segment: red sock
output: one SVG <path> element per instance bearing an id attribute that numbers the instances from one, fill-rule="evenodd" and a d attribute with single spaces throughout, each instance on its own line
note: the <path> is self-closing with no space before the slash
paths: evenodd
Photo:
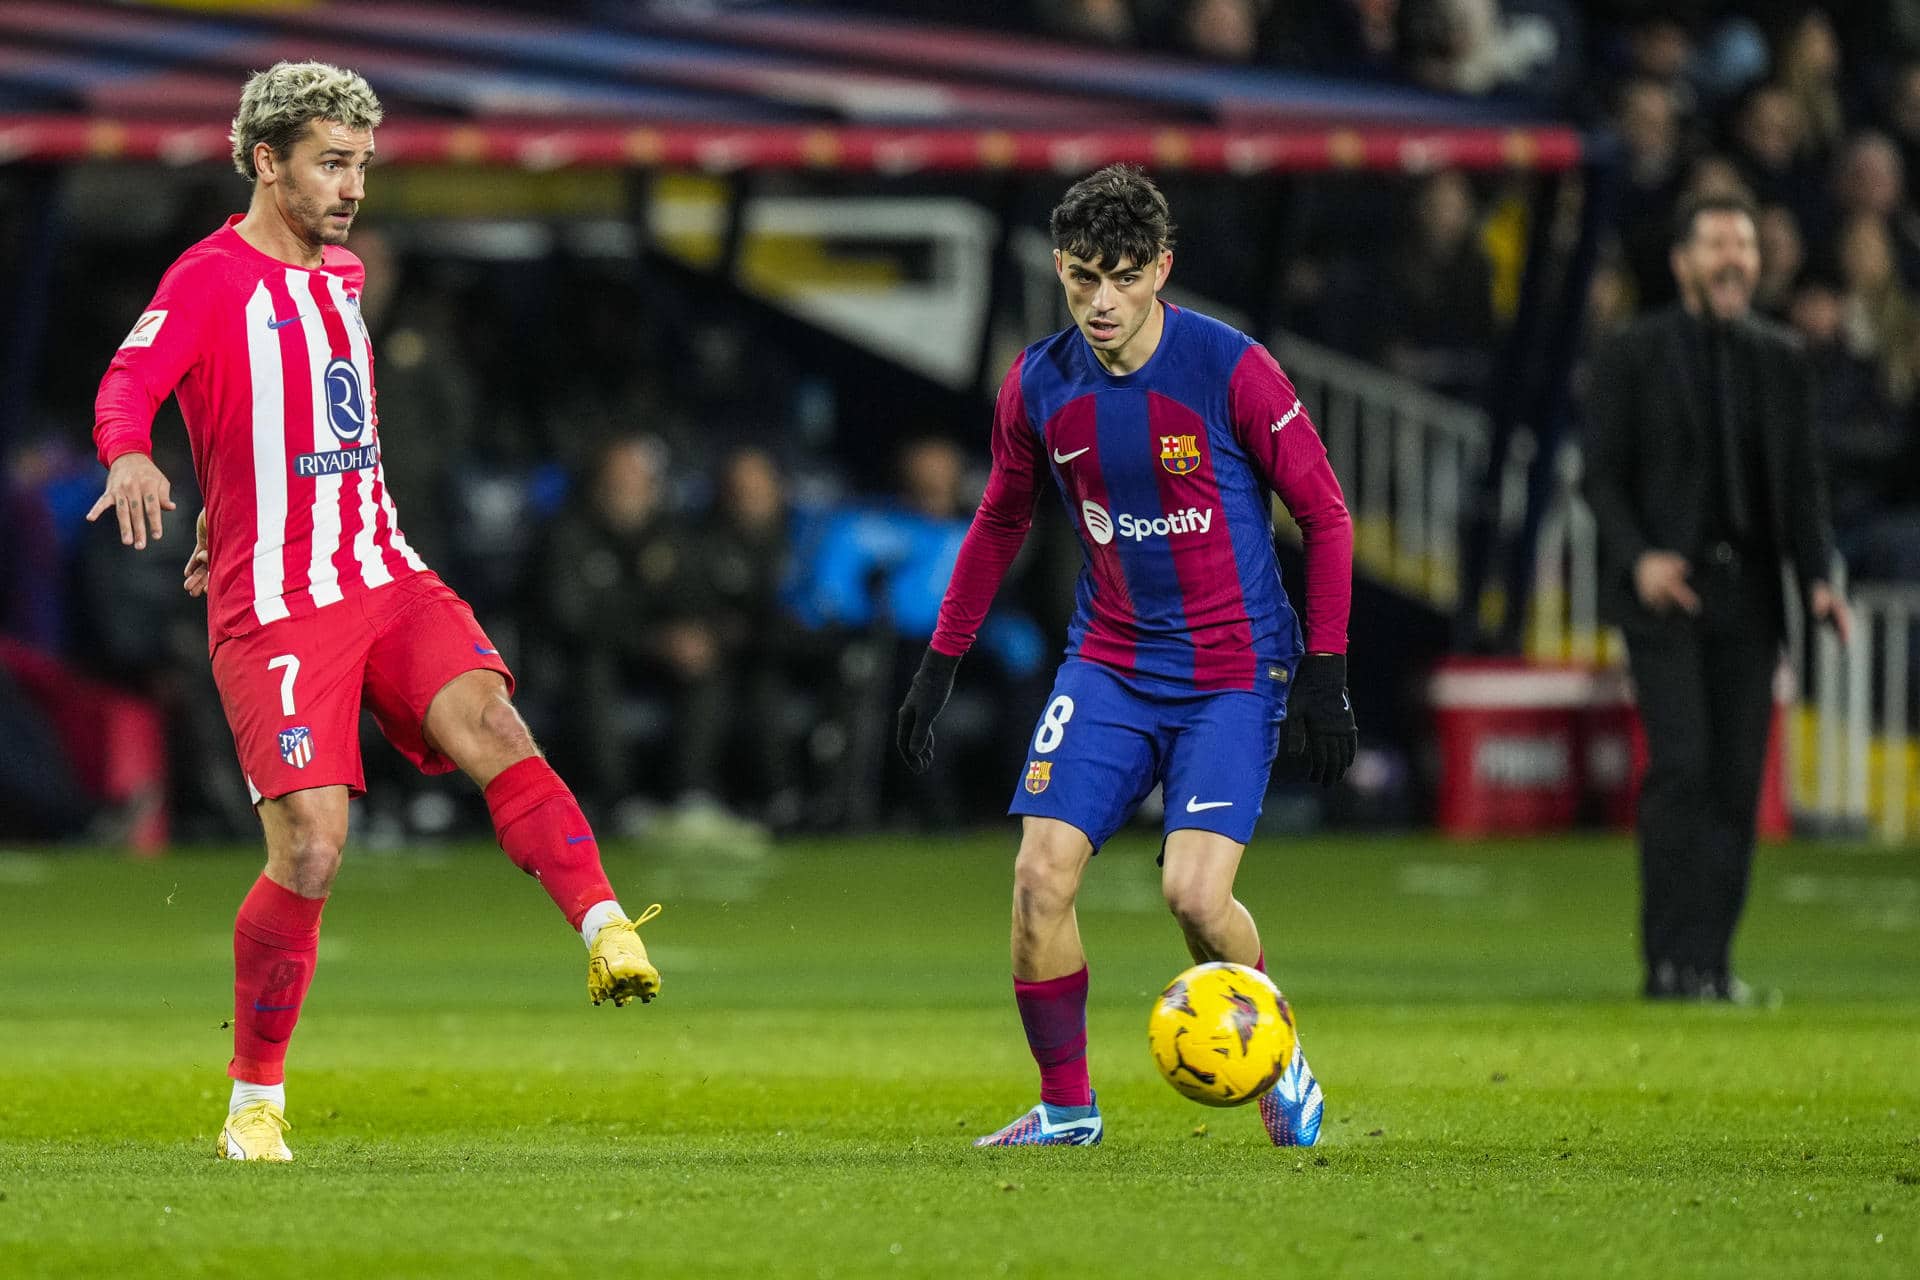
<path id="1" fill-rule="evenodd" d="M 1016 999 L 1031 1051 L 1040 1068 L 1042 1101 L 1057 1106 L 1083 1107 L 1091 1105 L 1092 1096 L 1087 1058 L 1086 1011 L 1089 971 L 1084 965 L 1079 971 L 1062 977 L 1034 982 L 1014 979 Z"/>
<path id="2" fill-rule="evenodd" d="M 1261 973 L 1266 973 L 1264 961 L 1264 949 L 1262 949 L 1252 966 Z"/>
<path id="3" fill-rule="evenodd" d="M 325 900 L 302 897 L 261 875 L 243 902 L 237 915 L 234 940 L 235 980 L 234 1054 L 227 1072 L 232 1078 L 254 1084 L 282 1084 L 288 1043 L 314 973 L 320 919 Z"/>
<path id="4" fill-rule="evenodd" d="M 500 845 L 517 867 L 538 879 L 575 929 L 590 907 L 616 897 L 602 867 L 595 838 L 571 791 L 542 757 L 532 756 L 506 768 L 489 783 L 484 792 Z"/>

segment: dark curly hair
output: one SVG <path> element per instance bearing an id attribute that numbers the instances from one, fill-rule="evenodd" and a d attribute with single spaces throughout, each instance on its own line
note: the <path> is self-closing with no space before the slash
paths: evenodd
<path id="1" fill-rule="evenodd" d="M 1140 167 L 1115 163 L 1073 184 L 1050 216 L 1049 230 L 1056 248 L 1098 266 L 1115 266 L 1125 261 L 1142 268 L 1156 262 L 1161 252 L 1174 246 L 1174 228 L 1166 198 Z"/>

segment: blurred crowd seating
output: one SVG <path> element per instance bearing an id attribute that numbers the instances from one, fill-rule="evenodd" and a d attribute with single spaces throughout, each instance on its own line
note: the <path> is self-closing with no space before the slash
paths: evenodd
<path id="1" fill-rule="evenodd" d="M 896 770 L 889 747 L 892 701 L 923 641 L 985 466 L 985 421 L 872 419 L 846 410 L 833 378 L 732 305 L 633 263 L 556 256 L 501 265 L 442 255 L 383 233 L 377 192 L 351 246 L 367 260 L 388 472 L 410 541 L 473 605 L 513 658 L 529 720 L 600 820 L 634 832 L 691 814 L 793 829 L 911 821 L 936 824 L 997 811 L 1060 637 L 1077 549 L 1049 506 L 940 732 L 955 768 L 923 781 Z M 1588 299 L 1588 341 L 1671 297 L 1666 235 L 1677 202 L 1702 189 L 1747 190 L 1761 207 L 1764 312 L 1801 333 L 1823 374 L 1820 406 L 1841 545 L 1858 578 L 1920 580 L 1920 218 L 1909 179 L 1920 160 L 1920 0 L 1865 0 L 1825 10 L 1802 4 L 1527 0 L 990 0 L 977 6 L 925 5 L 929 16 L 1215 63 L 1399 79 L 1455 92 L 1513 96 L 1621 139 L 1624 183 Z M 7 459 L 0 631 L 164 709 L 177 833 L 190 838 L 247 834 L 251 820 L 206 668 L 203 609 L 177 590 L 196 498 L 176 416 L 167 408 L 155 434 L 183 510 L 158 552 L 135 557 L 79 518 L 99 488 L 86 437 L 92 391 L 107 357 L 168 261 L 239 202 L 235 186 L 214 180 L 139 244 L 75 240 L 58 259 L 59 303 L 27 427 Z M 1470 401 L 1482 401 L 1517 300 L 1527 237 L 1527 195 L 1519 180 L 1440 170 L 1412 180 L 1341 174 L 1294 187 L 1168 175 L 1181 235 L 1179 285 Z M 389 753 L 371 748 L 368 830 L 399 837 L 478 824 L 484 815 L 417 785 Z M 1020 214 L 1037 223 L 1054 193 L 1039 183 Z M 32 708 L 3 689 L 11 718 Z"/>

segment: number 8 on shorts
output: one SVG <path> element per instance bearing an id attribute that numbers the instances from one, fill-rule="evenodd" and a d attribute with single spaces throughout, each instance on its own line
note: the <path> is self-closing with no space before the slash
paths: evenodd
<path id="1" fill-rule="evenodd" d="M 1033 749 L 1036 754 L 1049 754 L 1059 747 L 1064 737 L 1066 724 L 1072 719 L 1075 707 L 1072 697 L 1062 694 L 1053 699 L 1046 708 L 1033 742 Z"/>

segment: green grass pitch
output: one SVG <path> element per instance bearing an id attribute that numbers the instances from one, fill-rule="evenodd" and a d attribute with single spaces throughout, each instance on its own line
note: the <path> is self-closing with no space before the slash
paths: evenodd
<path id="1" fill-rule="evenodd" d="M 1150 839 L 1125 837 L 1093 864 L 1080 911 L 1092 967 L 1091 1056 L 1109 1135 L 1100 1149 L 976 1152 L 967 1143 L 1030 1105 L 1036 1088 L 1005 973 L 1011 830 L 986 838 L 793 843 L 759 859 L 628 846 L 607 853 L 628 906 L 668 905 L 647 933 L 666 980 L 655 1005 L 592 1009 L 584 998 L 584 950 L 535 887 L 490 848 L 391 856 L 353 850 L 325 919 L 319 974 L 291 1055 L 292 1167 L 230 1166 L 210 1154 L 226 1098 L 231 916 L 257 866 L 256 853 L 190 853 L 143 865 L 96 854 L 0 854 L 0 1276 L 34 1276 L 1357 1276 L 1920 1276 L 1920 855 L 1805 846 L 1762 851 L 1740 953 L 1747 978 L 1785 993 L 1777 1009 L 1650 1007 L 1633 998 L 1633 859 L 1624 839 L 1455 844 L 1433 839 L 1264 839 L 1241 878 L 1329 1101 L 1322 1146 L 1304 1153 L 1267 1147 L 1253 1110 L 1210 1111 L 1183 1101 L 1153 1076 L 1143 1036 L 1150 998 L 1185 960 L 1158 894 Z"/>

